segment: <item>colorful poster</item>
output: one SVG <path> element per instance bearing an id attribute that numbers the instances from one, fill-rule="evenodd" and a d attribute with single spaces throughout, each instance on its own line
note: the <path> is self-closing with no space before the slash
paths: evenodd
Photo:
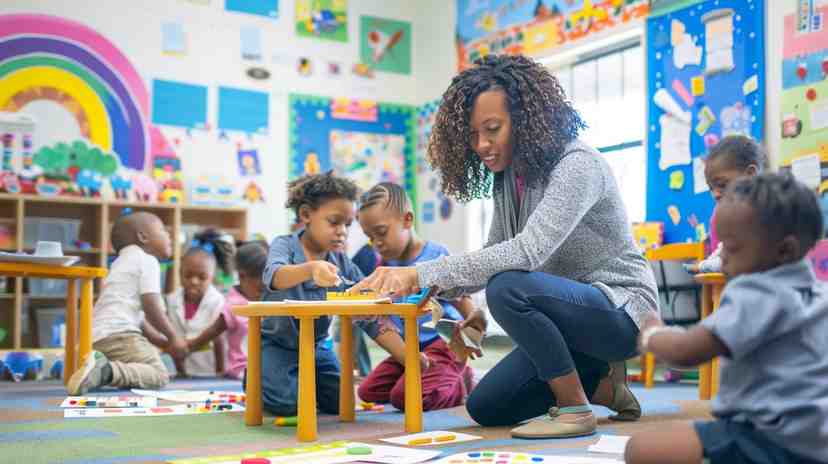
<path id="1" fill-rule="evenodd" d="M 555 48 L 604 30 L 644 18 L 649 10 L 648 0 L 482 0 L 457 0 L 457 29 L 458 65 L 460 69 L 466 68 L 477 59 L 490 53 L 526 54 L 532 56 L 546 53 Z"/>
<path id="2" fill-rule="evenodd" d="M 218 129 L 225 130 L 241 131 L 247 133 L 267 133 L 269 126 L 269 93 L 226 87 L 219 87 Z"/>
<path id="3" fill-rule="evenodd" d="M 411 68 L 412 32 L 411 23 L 363 15 L 360 19 L 360 58 L 362 63 L 367 64 L 374 70 L 400 74 L 411 74 Z"/>
<path id="4" fill-rule="evenodd" d="M 301 37 L 315 38 L 340 42 L 348 42 L 347 15 L 347 0 L 296 0 L 296 34 Z"/>
<path id="5" fill-rule="evenodd" d="M 207 87 L 198 85 L 165 80 L 155 79 L 153 83 L 152 119 L 155 124 L 177 126 L 188 128 L 205 128 L 207 121 Z"/>
<path id="6" fill-rule="evenodd" d="M 267 17 L 278 18 L 279 0 L 226 0 L 225 7 L 226 11 L 231 11 Z"/>
<path id="7" fill-rule="evenodd" d="M 333 130 L 330 134 L 331 160 L 335 173 L 349 178 L 355 181 L 362 191 L 367 191 L 378 182 L 389 182 L 403 184 L 405 177 L 405 137 L 401 135 L 368 133 Z"/>
<path id="8" fill-rule="evenodd" d="M 819 181 L 828 178 L 828 87 L 828 27 L 823 26 L 824 18 L 828 17 L 828 3 L 811 0 L 801 0 L 797 2 L 797 12 L 784 18 L 781 108 L 781 133 L 782 137 L 780 165 L 784 168 L 791 168 L 793 164 L 801 163 L 802 159 L 814 159 L 811 155 L 819 155 L 817 165 L 821 165 Z"/>

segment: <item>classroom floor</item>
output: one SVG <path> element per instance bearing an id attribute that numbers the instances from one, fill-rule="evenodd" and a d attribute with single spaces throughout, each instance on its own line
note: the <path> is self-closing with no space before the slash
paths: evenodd
<path id="1" fill-rule="evenodd" d="M 31 463 L 160 463 L 174 459 L 235 454 L 296 446 L 295 428 L 275 427 L 267 416 L 262 427 L 245 427 L 241 413 L 206 414 L 186 416 L 64 419 L 59 405 L 66 395 L 61 381 L 0 382 L 0 462 Z M 437 447 L 445 455 L 476 450 L 493 450 L 529 452 L 547 455 L 590 456 L 587 447 L 599 440 L 597 435 L 583 438 L 548 440 L 517 440 L 510 437 L 508 428 L 481 428 L 475 426 L 463 407 L 424 413 L 425 430 L 454 430 L 482 436 L 481 440 Z M 599 417 L 599 434 L 627 435 L 644 428 L 661 426 L 665 421 L 709 418 L 709 403 L 697 400 L 697 385 L 659 383 L 654 389 L 646 390 L 637 385 L 632 387 L 643 407 L 644 417 L 637 423 L 616 423 L 608 420 L 609 410 L 599 407 L 594 408 Z M 319 416 L 319 443 L 346 440 L 374 443 L 380 438 L 403 435 L 403 415 L 388 406 L 384 412 L 359 412 L 355 424 L 340 424 L 335 416 Z M 168 389 L 241 391 L 238 381 L 213 380 L 177 380 Z M 509 346 L 491 346 L 483 359 L 474 362 L 475 369 L 481 374 L 509 350 Z M 371 349 L 372 357 L 376 363 L 383 354 Z M 113 389 L 99 395 L 116 394 Z M 620 455 L 591 455 L 620 458 Z"/>

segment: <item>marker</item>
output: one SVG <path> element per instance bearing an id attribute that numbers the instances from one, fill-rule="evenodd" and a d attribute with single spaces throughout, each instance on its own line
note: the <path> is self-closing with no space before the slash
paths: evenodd
<path id="1" fill-rule="evenodd" d="M 444 435 L 438 436 L 434 438 L 434 442 L 440 443 L 442 442 L 446 442 L 453 441 L 456 439 L 456 435 L 452 434 L 446 434 L 448 435 Z"/>
<path id="2" fill-rule="evenodd" d="M 409 446 L 413 446 L 424 445 L 432 443 L 432 438 L 428 437 L 424 438 L 421 438 L 409 440 L 407 443 Z"/>
<path id="3" fill-rule="evenodd" d="M 297 426 L 298 421 L 296 416 L 291 416 L 287 417 L 276 417 L 273 422 L 274 425 L 279 426 Z"/>

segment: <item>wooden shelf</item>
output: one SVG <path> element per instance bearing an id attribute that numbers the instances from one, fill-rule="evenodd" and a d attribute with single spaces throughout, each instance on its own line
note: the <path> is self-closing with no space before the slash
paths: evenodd
<path id="1" fill-rule="evenodd" d="M 0 250 L 16 253 L 18 246 L 23 247 L 24 251 L 31 252 L 32 248 L 24 246 L 25 217 L 49 217 L 80 220 L 81 224 L 78 239 L 90 243 L 94 247 L 87 249 L 64 248 L 64 254 L 79 256 L 85 265 L 107 267 L 112 253 L 109 237 L 112 224 L 126 207 L 139 211 L 149 211 L 159 216 L 170 231 L 173 241 L 179 236 L 183 228 L 217 227 L 241 240 L 247 239 L 247 209 L 243 207 L 229 207 L 157 203 L 64 196 L 50 197 L 31 195 L 0 193 L 0 223 L 12 226 L 13 233 L 11 245 Z M 23 288 L 29 288 L 22 278 L 10 279 L 7 292 L 0 295 L 4 310 L 14 306 L 13 311 L 0 311 L 0 325 L 10 333 L 3 345 L 12 340 L 10 349 L 21 349 L 25 342 L 21 334 L 21 323 L 19 316 L 24 302 L 47 302 L 63 300 L 66 296 L 34 296 L 23 292 Z M 174 247 L 171 265 L 166 272 L 171 273 L 173 290 L 178 287 L 180 261 L 183 250 L 179 247 Z M 99 291 L 101 285 L 96 282 L 94 290 Z M 4 316 L 11 317 L 9 322 Z"/>

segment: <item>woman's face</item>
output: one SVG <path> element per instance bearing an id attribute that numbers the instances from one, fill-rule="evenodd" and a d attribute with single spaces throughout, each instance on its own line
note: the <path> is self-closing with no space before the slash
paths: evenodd
<path id="1" fill-rule="evenodd" d="M 470 123 L 471 135 L 470 143 L 472 148 L 489 170 L 496 173 L 504 171 L 512 161 L 512 142 L 511 119 L 508 109 L 506 93 L 499 89 L 485 91 L 476 97 L 472 111 Z"/>

